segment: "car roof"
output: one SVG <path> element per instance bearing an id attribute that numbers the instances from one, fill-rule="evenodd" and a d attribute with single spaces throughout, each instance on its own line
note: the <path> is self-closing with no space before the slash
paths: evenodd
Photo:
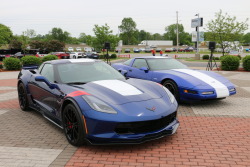
<path id="1" fill-rule="evenodd" d="M 141 58 L 148 59 L 153 59 L 151 58 L 155 59 L 164 58 L 169 59 L 173 59 L 171 57 L 159 56 L 144 56 L 142 57 L 135 57 L 135 59 Z"/>
<path id="2" fill-rule="evenodd" d="M 92 62 L 100 62 L 100 60 L 91 59 L 85 58 L 83 59 L 61 59 L 48 61 L 49 63 L 54 64 L 64 64 L 73 63 L 77 63 Z"/>

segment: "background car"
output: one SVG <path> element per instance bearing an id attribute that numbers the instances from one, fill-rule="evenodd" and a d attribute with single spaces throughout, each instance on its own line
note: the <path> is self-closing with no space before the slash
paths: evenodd
<path id="1" fill-rule="evenodd" d="M 153 49 L 149 48 L 145 48 L 145 53 L 151 53 L 151 50 Z"/>
<path id="2" fill-rule="evenodd" d="M 167 48 L 166 47 L 165 52 L 176 52 L 178 50 L 175 48 Z"/>
<path id="3" fill-rule="evenodd" d="M 83 54 L 83 58 L 97 59 L 99 59 L 99 55 L 95 52 L 96 53 L 92 52 L 86 52 Z"/>
<path id="4" fill-rule="evenodd" d="M 71 60 L 72 59 L 84 58 L 83 57 L 83 52 L 69 52 Z"/>
<path id="5" fill-rule="evenodd" d="M 123 51 L 126 53 L 130 53 L 131 50 L 128 48 L 127 48 Z"/>
<path id="6" fill-rule="evenodd" d="M 156 52 L 159 52 L 163 49 L 160 48 L 156 48 Z"/>
<path id="7" fill-rule="evenodd" d="M 68 51 L 73 52 L 74 50 L 74 48 L 72 47 L 68 47 Z"/>
<path id="8" fill-rule="evenodd" d="M 70 58 L 70 54 L 69 53 L 61 52 L 53 52 L 49 54 L 54 55 L 55 55 L 59 58 L 57 59 L 69 59 Z"/>
<path id="9" fill-rule="evenodd" d="M 140 53 L 140 49 L 136 48 L 134 48 L 133 51 L 135 53 Z"/>
<path id="10" fill-rule="evenodd" d="M 76 47 L 76 51 L 79 52 L 83 51 L 82 50 L 80 47 Z"/>
<path id="11" fill-rule="evenodd" d="M 234 85 L 228 80 L 222 76 L 218 74 L 211 71 L 195 70 L 190 69 L 186 66 L 177 60 L 167 57 L 147 56 L 149 57 L 139 57 L 130 59 L 123 63 L 114 63 L 112 66 L 121 73 L 128 78 L 135 78 L 153 81 L 159 83 L 168 88 L 178 101 L 191 101 L 215 99 L 221 99 L 236 94 L 236 90 Z"/>
<path id="12" fill-rule="evenodd" d="M 18 84 L 17 89 L 20 108 L 24 111 L 28 111 L 31 109 L 37 110 L 47 119 L 63 129 L 66 137 L 70 144 L 77 146 L 87 143 L 92 144 L 130 144 L 140 143 L 151 140 L 174 134 L 179 126 L 179 122 L 177 118 L 177 111 L 178 105 L 173 95 L 164 87 L 153 82 L 146 81 L 135 79 L 126 79 L 118 72 L 105 62 L 91 59 L 66 59 L 60 60 L 45 61 L 37 70 L 37 66 L 25 66 L 20 72 L 18 76 Z"/>
<path id="13" fill-rule="evenodd" d="M 183 50 L 186 52 L 193 52 L 194 50 L 194 48 L 192 47 L 188 47 Z"/>
<path id="14" fill-rule="evenodd" d="M 145 48 L 139 48 L 140 52 L 145 52 Z"/>

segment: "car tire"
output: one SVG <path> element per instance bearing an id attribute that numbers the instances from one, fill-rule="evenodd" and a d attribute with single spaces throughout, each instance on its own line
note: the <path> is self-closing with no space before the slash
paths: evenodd
<path id="1" fill-rule="evenodd" d="M 164 81 L 162 85 L 166 87 L 174 96 L 177 101 L 179 101 L 180 97 L 177 84 L 173 81 L 171 80 L 167 80 L 165 81 Z"/>
<path id="2" fill-rule="evenodd" d="M 19 104 L 20 108 L 24 111 L 28 111 L 30 108 L 29 109 L 29 104 L 27 94 L 25 87 L 23 83 L 19 83 L 18 86 L 18 96 Z"/>
<path id="3" fill-rule="evenodd" d="M 76 56 L 73 56 L 73 59 L 76 59 Z"/>
<path id="4" fill-rule="evenodd" d="M 84 144 L 85 142 L 85 136 L 86 136 L 82 118 L 79 113 L 76 107 L 72 104 L 68 104 L 63 110 L 62 116 L 62 120 L 64 132 L 68 142 L 74 146 L 80 146 Z"/>

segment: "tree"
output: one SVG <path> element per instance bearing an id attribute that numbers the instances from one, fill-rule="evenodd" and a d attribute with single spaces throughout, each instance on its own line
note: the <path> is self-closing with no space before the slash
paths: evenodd
<path id="1" fill-rule="evenodd" d="M 9 44 L 9 48 L 12 49 L 21 49 L 22 47 L 22 42 L 21 42 L 15 38 L 11 40 Z"/>
<path id="2" fill-rule="evenodd" d="M 100 26 L 96 25 L 95 26 L 93 29 L 95 36 L 95 38 L 92 38 L 92 46 L 97 49 L 102 49 L 104 47 L 104 43 L 107 42 L 109 42 L 110 43 L 112 48 L 116 46 L 119 40 L 119 38 L 111 33 L 114 31 L 110 30 L 110 28 L 106 23 L 104 26 Z"/>
<path id="3" fill-rule="evenodd" d="M 249 45 L 250 43 L 250 32 L 246 33 L 243 37 L 243 43 Z"/>
<path id="4" fill-rule="evenodd" d="M 70 33 L 69 33 L 66 31 L 64 31 L 60 28 L 53 28 L 52 31 L 49 32 L 49 34 L 48 38 L 52 40 L 56 40 L 66 43 L 69 41 L 70 37 Z"/>
<path id="5" fill-rule="evenodd" d="M 175 24 L 174 24 L 167 26 L 165 29 L 166 33 L 164 35 L 164 39 L 167 40 L 172 40 L 174 45 L 177 45 L 177 25 Z M 183 25 L 182 24 L 178 24 L 179 40 L 179 44 L 183 44 L 190 45 L 191 41 L 191 35 L 185 32 L 184 29 Z"/>
<path id="6" fill-rule="evenodd" d="M 163 38 L 164 37 L 160 34 L 159 33 L 155 33 L 154 35 L 153 33 L 153 39 L 156 40 L 162 40 Z"/>
<path id="7" fill-rule="evenodd" d="M 32 38 L 36 37 L 36 33 L 35 30 L 31 29 L 27 29 L 23 34 L 31 39 Z"/>
<path id="8" fill-rule="evenodd" d="M 45 42 L 36 40 L 34 40 L 29 43 L 29 44 L 32 50 L 33 49 L 37 49 L 44 50 L 45 48 L 45 44 L 46 46 Z"/>
<path id="9" fill-rule="evenodd" d="M 236 21 L 236 17 L 232 17 L 227 14 L 228 13 L 223 14 L 222 11 L 221 9 L 219 12 L 215 14 L 215 19 L 208 22 L 207 27 L 207 29 L 206 40 L 211 41 L 213 41 L 220 45 L 223 51 L 223 56 L 225 52 L 225 48 L 229 47 L 229 42 L 240 41 L 242 38 L 244 31 L 248 29 L 248 25 L 247 23 L 248 19 L 247 18 L 245 22 L 240 22 Z"/>
<path id="10" fill-rule="evenodd" d="M 46 46 L 45 46 L 47 51 L 52 52 L 63 51 L 65 46 L 65 43 L 62 42 L 57 40 L 51 40 L 47 42 L 46 41 Z"/>
<path id="11" fill-rule="evenodd" d="M 121 33 L 120 36 L 123 41 L 125 45 L 132 44 L 137 44 L 138 42 L 138 41 L 135 36 L 136 31 L 137 31 L 136 27 L 136 23 L 134 22 L 132 18 L 125 18 L 122 20 L 122 24 L 118 27 Z"/>
<path id="12" fill-rule="evenodd" d="M 0 24 L 0 48 L 2 44 L 3 45 L 10 43 L 8 42 L 10 42 L 13 35 L 11 30 L 10 29 L 10 28 L 2 24 Z"/>

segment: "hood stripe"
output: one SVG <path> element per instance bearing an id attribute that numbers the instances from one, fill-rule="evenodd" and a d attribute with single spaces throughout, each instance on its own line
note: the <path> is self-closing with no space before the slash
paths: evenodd
<path id="1" fill-rule="evenodd" d="M 100 80 L 102 81 L 97 81 L 91 82 L 97 84 L 111 90 L 124 96 L 138 95 L 144 93 L 140 91 L 140 90 L 133 86 L 125 82 L 118 80 Z"/>
<path id="2" fill-rule="evenodd" d="M 192 76 L 206 83 L 215 89 L 217 96 L 217 98 L 220 98 L 229 96 L 229 91 L 227 87 L 222 83 L 214 78 L 210 77 L 210 76 L 205 74 L 198 71 L 193 70 L 189 69 L 175 69 L 172 71 L 176 71 L 184 73 Z"/>

